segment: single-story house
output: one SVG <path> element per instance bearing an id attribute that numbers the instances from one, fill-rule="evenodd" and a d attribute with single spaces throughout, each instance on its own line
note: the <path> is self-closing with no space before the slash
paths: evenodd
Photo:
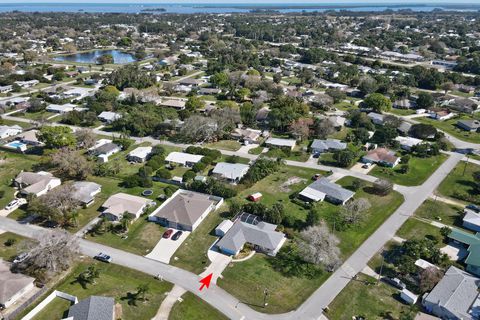
<path id="1" fill-rule="evenodd" d="M 393 106 L 393 108 L 402 109 L 410 109 L 415 107 L 415 103 L 408 99 L 402 99 L 394 101 Z"/>
<path id="2" fill-rule="evenodd" d="M 103 144 L 96 148 L 90 151 L 90 153 L 96 156 L 103 162 L 108 162 L 108 158 L 112 155 L 117 153 L 121 151 L 121 146 L 111 142 L 110 142 Z"/>
<path id="3" fill-rule="evenodd" d="M 377 113 L 373 112 L 369 112 L 367 116 L 371 119 L 374 124 L 379 125 L 383 125 L 384 123 L 384 115 Z"/>
<path id="4" fill-rule="evenodd" d="M 249 170 L 249 165 L 234 163 L 219 162 L 215 167 L 212 172 L 212 174 L 228 181 L 232 183 L 238 183 Z"/>
<path id="5" fill-rule="evenodd" d="M 300 198 L 304 199 L 308 201 L 314 201 L 314 202 L 326 200 L 335 204 L 339 204 L 343 205 L 354 196 L 355 193 L 338 185 L 330 181 L 326 177 L 322 177 L 315 181 L 304 189 L 299 193 Z"/>
<path id="6" fill-rule="evenodd" d="M 245 129 L 237 128 L 232 131 L 231 136 L 235 139 L 243 140 L 247 143 L 252 144 L 257 143 L 259 139 L 262 135 L 262 131 L 248 128 Z"/>
<path id="7" fill-rule="evenodd" d="M 467 266 L 466 270 L 471 273 L 480 276 L 480 233 L 472 234 L 464 231 L 457 228 L 451 228 L 451 231 L 448 236 L 450 239 L 457 243 L 462 244 L 467 248 L 468 254 L 464 262 Z"/>
<path id="8" fill-rule="evenodd" d="M 451 266 L 447 271 L 441 281 L 434 287 L 432 291 L 425 296 L 422 301 L 423 307 L 430 313 L 443 319 L 478 319 L 478 307 L 480 303 L 479 298 L 478 286 L 480 279 L 472 275 L 453 266 Z M 476 309 L 476 315 L 471 313 Z"/>
<path id="9" fill-rule="evenodd" d="M 151 200 L 141 197 L 123 193 L 118 193 L 111 196 L 106 200 L 102 206 L 102 215 L 106 217 L 109 221 L 120 221 L 125 213 L 129 214 L 133 216 L 133 220 L 139 218 L 145 211 L 148 207 L 156 204 Z"/>
<path id="10" fill-rule="evenodd" d="M 456 125 L 460 128 L 466 131 L 475 132 L 476 132 L 480 131 L 480 121 L 478 120 L 459 120 Z"/>
<path id="11" fill-rule="evenodd" d="M 43 144 L 38 138 L 37 135 L 39 131 L 34 129 L 35 130 L 31 130 L 23 132 L 17 136 L 17 140 L 18 138 L 22 143 L 34 146 L 44 145 Z"/>
<path id="12" fill-rule="evenodd" d="M 276 231 L 277 225 L 264 222 L 257 222 L 254 224 L 248 223 L 238 218 L 233 224 L 222 238 L 216 243 L 216 247 L 222 252 L 229 255 L 237 255 L 243 248 L 246 243 L 251 244 L 257 252 L 262 252 L 271 256 L 275 256 L 286 241 L 285 235 L 281 232 Z"/>
<path id="13" fill-rule="evenodd" d="M 327 139 L 323 140 L 315 139 L 312 143 L 310 147 L 313 154 L 318 154 L 326 152 L 339 150 L 343 150 L 347 148 L 347 144 L 337 139 Z"/>
<path id="14" fill-rule="evenodd" d="M 201 88 L 198 92 L 199 95 L 214 95 L 218 94 L 222 92 L 222 90 L 217 88 Z"/>
<path id="15" fill-rule="evenodd" d="M 178 110 L 182 110 L 185 109 L 186 101 L 180 100 L 176 100 L 171 99 L 160 102 L 160 104 L 161 106 L 174 108 Z"/>
<path id="16" fill-rule="evenodd" d="M 25 81 L 15 81 L 14 83 L 23 88 L 29 88 L 34 86 L 40 83 L 40 81 L 35 79 L 31 80 Z"/>
<path id="17" fill-rule="evenodd" d="M 403 135 L 408 135 L 411 129 L 412 125 L 412 124 L 406 121 L 402 121 L 397 129 L 397 131 Z"/>
<path id="18" fill-rule="evenodd" d="M 166 157 L 165 161 L 170 164 L 179 164 L 186 167 L 191 167 L 195 164 L 199 162 L 200 162 L 203 157 L 202 155 L 198 155 L 180 152 L 172 152 Z"/>
<path id="19" fill-rule="evenodd" d="M 452 112 L 447 109 L 433 109 L 429 111 L 429 117 L 433 119 L 435 119 L 441 121 L 447 120 L 453 118 L 457 114 Z"/>
<path id="20" fill-rule="evenodd" d="M 115 310 L 115 299 L 110 297 L 98 296 L 91 296 L 87 298 L 82 300 L 81 300 L 69 308 L 68 317 L 64 320 L 113 320 L 118 319 Z"/>
<path id="21" fill-rule="evenodd" d="M 464 214 L 463 221 L 463 227 L 468 228 L 466 229 L 472 230 L 476 232 L 480 232 L 480 213 L 476 213 L 475 211 L 465 208 L 463 211 L 465 215 Z"/>
<path id="22" fill-rule="evenodd" d="M 385 148 L 377 148 L 370 151 L 366 155 L 362 157 L 362 162 L 365 163 L 375 163 L 383 165 L 389 167 L 395 167 L 400 161 L 400 157 L 395 156 L 395 152 Z"/>
<path id="23" fill-rule="evenodd" d="M 399 142 L 401 148 L 407 151 L 410 151 L 412 147 L 422 143 L 424 141 L 423 140 L 411 137 L 397 136 L 394 140 Z"/>
<path id="24" fill-rule="evenodd" d="M 32 194 L 38 197 L 44 195 L 52 189 L 56 187 L 61 185 L 61 180 L 55 177 L 49 172 L 40 171 L 36 173 L 32 172 L 22 172 L 17 175 L 13 182 L 14 186 L 20 189 L 20 193 L 25 196 Z"/>
<path id="25" fill-rule="evenodd" d="M 151 153 L 153 148 L 151 147 L 137 147 L 137 148 L 131 151 L 127 156 L 127 160 L 133 162 L 145 162 L 148 158 Z"/>
<path id="26" fill-rule="evenodd" d="M 112 123 L 112 122 L 121 118 L 122 116 L 121 114 L 114 112 L 106 111 L 102 111 L 97 117 L 100 121 L 108 123 Z"/>
<path id="27" fill-rule="evenodd" d="M 19 125 L 8 126 L 4 125 L 0 125 L 0 139 L 5 139 L 9 137 L 18 135 L 19 134 L 23 131 L 22 127 L 18 126 Z"/>
<path id="28" fill-rule="evenodd" d="M 217 209 L 223 202 L 223 198 L 191 191 L 179 189 L 159 207 L 150 214 L 149 221 L 155 222 L 167 227 L 181 230 L 192 231 L 196 229 L 209 213 Z"/>
<path id="29" fill-rule="evenodd" d="M 0 308 L 7 308 L 20 299 L 24 295 L 29 291 L 34 289 L 34 283 L 35 279 L 31 277 L 24 275 L 20 273 L 12 273 L 10 270 L 10 265 L 6 262 L 0 258 Z"/>
<path id="30" fill-rule="evenodd" d="M 7 85 L 3 86 L 0 86 L 0 93 L 4 94 L 12 91 L 13 90 L 13 86 L 11 85 Z"/>
<path id="31" fill-rule="evenodd" d="M 288 149 L 293 150 L 296 144 L 296 140 L 277 138 L 270 138 L 266 140 L 265 144 L 269 147 L 285 148 Z"/>
<path id="32" fill-rule="evenodd" d="M 203 83 L 205 82 L 203 81 L 198 79 L 190 78 L 182 78 L 178 83 L 182 85 L 194 87 L 197 87 Z"/>
<path id="33" fill-rule="evenodd" d="M 72 111 L 78 111 L 80 112 L 88 110 L 88 108 L 80 107 L 76 105 L 68 103 L 66 104 L 61 105 L 55 104 L 50 104 L 46 107 L 46 111 L 63 114 L 68 113 Z"/>
<path id="34" fill-rule="evenodd" d="M 97 194 L 101 192 L 101 185 L 93 182 L 85 181 L 77 181 L 73 183 L 74 192 L 72 197 L 82 204 L 82 205 L 87 206 L 91 205 L 94 201 Z"/>

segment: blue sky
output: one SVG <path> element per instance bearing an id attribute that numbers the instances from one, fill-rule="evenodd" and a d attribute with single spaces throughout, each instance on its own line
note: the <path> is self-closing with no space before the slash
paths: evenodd
<path id="1" fill-rule="evenodd" d="M 157 4 L 166 3 L 173 3 L 177 4 L 184 3 L 199 3 L 203 4 L 208 3 L 250 3 L 261 4 L 266 3 L 273 4 L 271 3 L 286 4 L 307 4 L 305 3 L 314 4 L 363 4 L 367 3 L 376 4 L 393 4 L 416 3 L 425 3 L 429 4 L 434 3 L 441 3 L 464 4 L 469 3 L 476 4 L 480 4 L 480 0 L 462 0 L 458 1 L 452 0 L 397 0 L 390 1 L 380 0 L 319 0 L 302 0 L 298 1 L 292 0 L 265 0 L 261 1 L 255 0 L 182 0 L 178 1 L 168 0 L 136 0 L 138 1 L 130 0 L 0 0 L 0 4 L 3 3 L 159 3 Z"/>

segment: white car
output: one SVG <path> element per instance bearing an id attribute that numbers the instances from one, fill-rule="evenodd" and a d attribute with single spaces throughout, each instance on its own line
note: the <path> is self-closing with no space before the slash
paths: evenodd
<path id="1" fill-rule="evenodd" d="M 5 210 L 11 210 L 16 208 L 26 203 L 26 199 L 20 198 L 19 198 L 12 200 L 10 203 L 9 202 L 5 208 Z"/>

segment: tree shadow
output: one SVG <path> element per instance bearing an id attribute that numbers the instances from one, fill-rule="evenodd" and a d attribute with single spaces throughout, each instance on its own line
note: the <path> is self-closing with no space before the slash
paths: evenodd
<path id="1" fill-rule="evenodd" d="M 138 293 L 127 292 L 126 296 L 120 298 L 120 300 L 125 301 L 127 301 L 127 304 L 133 306 L 137 306 L 138 297 Z"/>

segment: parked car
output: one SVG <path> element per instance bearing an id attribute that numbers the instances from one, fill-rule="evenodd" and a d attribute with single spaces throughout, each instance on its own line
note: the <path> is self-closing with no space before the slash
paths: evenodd
<path id="1" fill-rule="evenodd" d="M 13 261 L 14 264 L 20 263 L 24 261 L 24 260 L 28 258 L 29 254 L 26 252 L 19 254 Z"/>
<path id="2" fill-rule="evenodd" d="M 183 233 L 182 231 L 178 231 L 174 233 L 171 239 L 175 241 L 178 240 Z"/>
<path id="3" fill-rule="evenodd" d="M 13 200 L 9 203 L 6 205 L 5 210 L 11 210 L 20 206 L 26 203 L 26 200 L 22 198 L 18 198 Z"/>
<path id="4" fill-rule="evenodd" d="M 315 174 L 312 178 L 312 180 L 316 180 L 315 181 L 319 179 L 319 178 L 323 176 L 320 174 Z"/>
<path id="5" fill-rule="evenodd" d="M 362 165 L 363 170 L 364 169 L 367 169 L 371 167 L 372 164 L 370 163 L 366 163 Z"/>
<path id="6" fill-rule="evenodd" d="M 111 256 L 108 255 L 103 253 L 100 253 L 94 257 L 97 260 L 108 263 L 112 262 L 112 260 Z"/>
<path id="7" fill-rule="evenodd" d="M 383 280 L 387 283 L 398 289 L 402 290 L 406 288 L 405 282 L 404 284 L 400 279 L 396 278 L 384 277 Z"/>
<path id="8" fill-rule="evenodd" d="M 162 237 L 166 239 L 170 238 L 170 237 L 172 234 L 174 230 L 173 229 L 169 229 L 165 231 Z"/>
<path id="9" fill-rule="evenodd" d="M 474 204 L 470 204 L 466 206 L 466 208 L 474 211 L 477 213 L 480 213 L 480 206 Z"/>

